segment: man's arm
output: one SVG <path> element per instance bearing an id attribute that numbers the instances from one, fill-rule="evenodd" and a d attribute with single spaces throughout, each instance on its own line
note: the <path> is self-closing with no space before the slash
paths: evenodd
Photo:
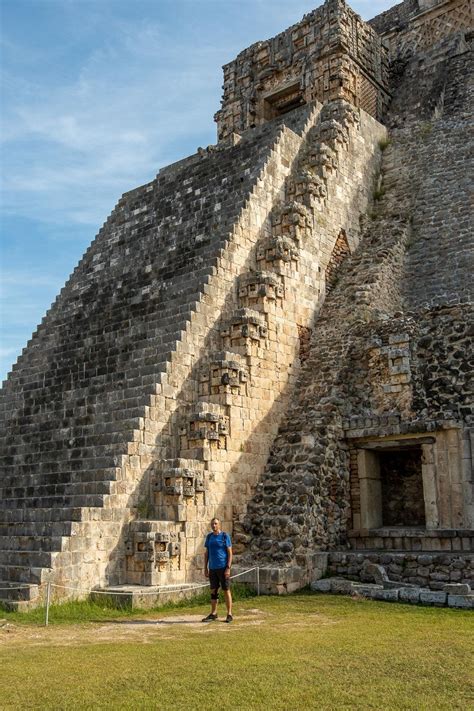
<path id="1" fill-rule="evenodd" d="M 208 559 L 209 559 L 207 546 L 205 549 L 204 558 L 204 564 L 205 562 L 204 571 L 206 576 L 208 577 L 209 575 Z"/>
<path id="2" fill-rule="evenodd" d="M 233 553 L 232 552 L 232 547 L 227 547 L 227 566 L 225 572 L 225 577 L 230 577 L 230 573 L 232 562 Z"/>

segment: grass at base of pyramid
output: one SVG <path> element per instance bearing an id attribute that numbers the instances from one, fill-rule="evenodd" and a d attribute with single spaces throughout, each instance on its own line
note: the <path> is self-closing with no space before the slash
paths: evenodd
<path id="1" fill-rule="evenodd" d="M 225 625 L 225 608 L 221 602 L 218 621 L 204 624 L 200 621 L 209 606 L 205 596 L 179 607 L 130 613 L 103 608 L 100 616 L 89 615 L 88 621 L 50 625 L 47 629 L 21 615 L 21 623 L 6 613 L 7 624 L 0 628 L 0 694 L 2 710 L 16 708 L 207 709 L 216 705 L 225 709 L 291 708 L 404 710 L 469 708 L 474 689 L 472 676 L 474 617 L 469 611 L 403 605 L 324 595 L 301 593 L 282 597 L 236 597 L 233 625 Z"/>

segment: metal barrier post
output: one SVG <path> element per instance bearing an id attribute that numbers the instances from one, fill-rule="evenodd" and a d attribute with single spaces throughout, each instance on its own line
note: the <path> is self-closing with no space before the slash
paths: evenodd
<path id="1" fill-rule="evenodd" d="M 260 580 L 259 567 L 257 567 L 256 570 L 256 582 L 257 592 L 257 596 L 260 596 Z"/>
<path id="2" fill-rule="evenodd" d="M 47 585 L 46 597 L 46 601 L 45 622 L 45 626 L 48 626 L 49 620 L 49 612 L 51 593 L 51 582 L 49 579 Z"/>

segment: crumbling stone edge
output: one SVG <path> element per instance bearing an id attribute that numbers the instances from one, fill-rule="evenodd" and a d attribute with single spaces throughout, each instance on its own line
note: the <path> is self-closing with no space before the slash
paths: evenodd
<path id="1" fill-rule="evenodd" d="M 380 601 L 404 603 L 469 610 L 474 610 L 474 592 L 468 583 L 446 583 L 441 590 L 434 590 L 413 584 L 390 580 L 384 567 L 367 560 L 364 565 L 364 575 L 375 582 L 362 582 L 339 577 L 326 577 L 328 566 L 328 552 L 318 552 L 311 555 L 310 564 L 307 569 L 297 566 L 284 568 L 274 567 L 258 567 L 258 585 L 260 594 L 274 594 L 283 595 L 298 591 L 309 585 L 313 592 L 348 595 Z M 239 575 L 239 581 L 256 586 L 256 576 L 254 570 L 245 575 Z M 234 573 L 241 573 L 237 568 Z"/>
<path id="2" fill-rule="evenodd" d="M 347 595 L 381 601 L 406 603 L 440 607 L 447 607 L 457 609 L 474 609 L 474 595 L 469 585 L 461 584 L 446 584 L 443 590 L 436 591 L 416 586 L 399 585 L 400 587 L 388 588 L 381 584 L 373 583 L 363 583 L 335 577 L 313 581 L 310 586 L 312 591 L 316 592 Z"/>

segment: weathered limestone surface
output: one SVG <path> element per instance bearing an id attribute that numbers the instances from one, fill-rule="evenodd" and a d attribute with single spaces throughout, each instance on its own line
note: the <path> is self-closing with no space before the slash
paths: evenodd
<path id="1" fill-rule="evenodd" d="M 472 68 L 465 2 L 408 0 L 367 25 L 340 0 L 330 0 L 281 35 L 250 47 L 224 68 L 224 98 L 217 116 L 219 143 L 162 170 L 155 180 L 123 196 L 19 359 L 1 393 L 0 580 L 13 604 L 32 604 L 42 597 L 46 577 L 79 593 L 96 586 L 149 586 L 188 583 L 202 577 L 202 543 L 211 516 L 218 515 L 232 536 L 239 565 L 260 565 L 263 590 L 286 593 L 321 575 L 328 565 L 336 575 L 363 580 L 364 561 L 387 565 L 392 579 L 431 587 L 432 604 L 470 605 L 459 590 L 444 590 L 445 584 L 471 584 L 474 517 L 472 355 L 472 241 L 469 210 L 468 127 L 472 109 Z M 400 599 L 392 589 L 382 589 L 380 599 Z M 338 591 L 350 590 L 352 582 L 338 578 Z"/>
<path id="2" fill-rule="evenodd" d="M 344 102 L 298 109 L 286 121 L 292 128 L 273 122 L 232 147 L 225 147 L 162 172 L 156 181 L 177 203 L 165 208 L 161 230 L 154 227 L 160 199 L 145 198 L 157 187 L 153 184 L 131 194 L 132 228 L 121 224 L 129 203 L 122 202 L 83 261 L 17 367 L 3 394 L 9 427 L 2 494 L 4 529 L 3 576 L 12 582 L 42 583 L 45 569 L 53 569 L 55 583 L 79 588 L 108 582 L 149 584 L 185 582 L 202 568 L 202 539 L 211 515 L 218 513 L 228 531 L 241 512 L 262 470 L 299 363 L 300 335 L 308 332 L 315 309 L 325 296 L 325 273 L 343 229 L 348 250 L 358 245 L 360 217 L 368 208 L 384 127 Z M 198 230 L 197 247 L 188 241 L 187 261 L 166 263 L 159 274 L 153 254 L 157 247 L 181 254 L 174 230 Z M 209 227 L 200 211 L 202 205 L 214 230 L 223 211 L 225 241 L 206 244 Z M 176 193 L 185 173 L 186 193 L 199 209 L 181 213 Z M 40 467 L 29 464 L 35 454 L 50 448 L 51 432 L 57 433 L 58 442 L 49 458 L 40 458 Z M 44 406 L 44 446 L 35 425 L 42 416 L 29 418 L 40 399 Z M 218 176 L 228 191 L 242 168 L 244 172 L 229 200 L 216 191 Z M 45 540 L 33 572 L 32 537 L 37 533 Z M 261 165 L 245 168 L 245 156 L 259 144 Z M 41 371 L 52 356 L 62 367 L 56 377 Z M 132 245 L 148 258 L 143 271 L 137 257 L 129 261 Z M 117 266 L 111 281 L 103 279 L 106 259 Z M 117 284 L 125 283 L 123 299 L 117 303 Z M 94 294 L 95 301 L 78 298 L 77 291 Z M 248 196 L 238 215 L 238 195 Z M 135 227 L 136 219 L 146 221 L 143 233 Z M 158 233 L 170 242 L 154 244 Z M 91 335 L 84 339 L 85 316 Z M 212 192 L 213 198 L 208 207 L 204 197 Z M 193 168 L 197 173 L 195 184 L 190 182 Z M 195 220 L 183 226 L 184 215 Z M 20 381 L 32 387 L 13 388 Z M 224 161 L 228 152 L 236 163 Z"/>

